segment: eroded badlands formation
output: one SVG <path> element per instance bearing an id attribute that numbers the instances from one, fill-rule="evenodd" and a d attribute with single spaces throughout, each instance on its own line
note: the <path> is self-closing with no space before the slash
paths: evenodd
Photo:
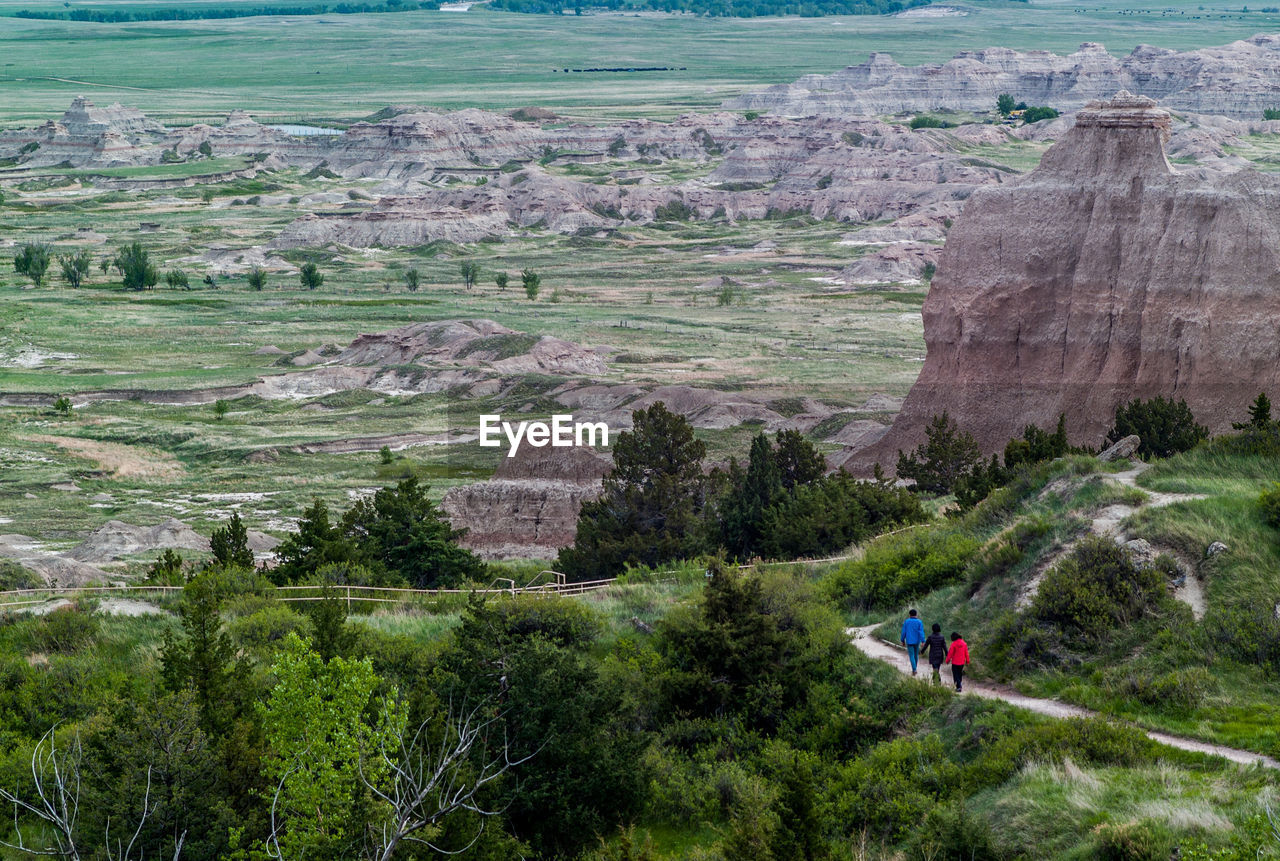
<path id="1" fill-rule="evenodd" d="M 1047 428 L 1063 413 L 1073 443 L 1099 445 L 1117 406 L 1136 397 L 1184 397 L 1200 421 L 1218 433 L 1239 420 L 1258 391 L 1277 391 L 1280 379 L 1280 178 L 1246 169 L 1229 173 L 1171 168 L 1164 151 L 1171 117 L 1152 100 L 1123 93 L 1109 101 L 1093 103 L 1076 115 L 1074 127 L 1045 153 L 1038 168 L 1019 182 L 975 192 L 951 230 L 923 311 L 927 360 L 889 435 L 857 459 L 892 463 L 894 451 L 917 444 L 930 417 L 945 410 L 992 452 L 1032 422 Z"/>
<path id="2" fill-rule="evenodd" d="M 962 52 L 946 63 L 904 67 L 884 53 L 874 53 L 867 61 L 828 75 L 809 75 L 790 83 L 728 101 L 726 108 L 766 111 L 785 116 L 866 114 L 877 115 L 944 109 L 988 111 L 1000 94 L 1007 93 L 1022 101 L 1071 111 L 1123 89 L 1158 99 L 1167 109 L 1248 119 L 1262 118 L 1263 109 L 1280 107 L 1280 35 L 1264 34 L 1224 46 L 1182 52 L 1142 45 L 1121 60 L 1111 56 L 1102 44 L 1087 42 L 1071 55 L 1057 55 L 1047 51 L 1020 52 L 1002 47 Z"/>

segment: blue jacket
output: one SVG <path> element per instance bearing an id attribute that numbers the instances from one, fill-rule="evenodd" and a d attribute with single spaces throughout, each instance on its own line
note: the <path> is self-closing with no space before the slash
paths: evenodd
<path id="1" fill-rule="evenodd" d="M 904 622 L 900 639 L 908 645 L 917 645 L 923 643 L 925 639 L 925 635 L 923 623 L 918 617 L 908 617 Z"/>

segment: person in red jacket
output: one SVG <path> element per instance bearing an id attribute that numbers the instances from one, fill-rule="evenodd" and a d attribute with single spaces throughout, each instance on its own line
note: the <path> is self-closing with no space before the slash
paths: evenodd
<path id="1" fill-rule="evenodd" d="M 951 665 L 956 691 L 962 693 L 964 667 L 970 662 L 967 644 L 958 632 L 952 631 L 951 636 L 951 644 L 945 661 Z"/>

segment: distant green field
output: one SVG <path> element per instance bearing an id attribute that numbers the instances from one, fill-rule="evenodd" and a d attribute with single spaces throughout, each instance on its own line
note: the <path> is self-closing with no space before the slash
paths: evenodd
<path id="1" fill-rule="evenodd" d="M 174 123 L 217 119 L 237 106 L 274 119 L 356 118 L 393 103 L 501 109 L 538 104 L 586 118 L 628 115 L 670 116 L 686 109 L 713 107 L 735 93 L 861 62 L 873 51 L 888 51 L 905 64 L 944 60 L 958 51 L 997 45 L 1072 51 L 1083 41 L 1099 41 L 1119 55 L 1142 43 L 1180 49 L 1211 46 L 1280 28 L 1280 15 L 1181 0 L 1157 6 L 1106 0 L 1085 7 L 1063 0 L 1029 3 L 970 3 L 967 17 L 909 18 L 870 16 L 811 18 L 712 19 L 657 14 L 560 16 L 496 13 L 477 7 L 466 13 L 422 12 L 119 24 L 78 23 L 0 18 L 0 123 L 13 126 L 55 117 L 75 95 L 84 94 L 103 104 L 118 100 Z M 574 74 L 562 69 L 621 65 L 677 67 L 677 71 Z M 0 15 L 26 9 L 64 9 L 52 0 L 0 0 Z"/>

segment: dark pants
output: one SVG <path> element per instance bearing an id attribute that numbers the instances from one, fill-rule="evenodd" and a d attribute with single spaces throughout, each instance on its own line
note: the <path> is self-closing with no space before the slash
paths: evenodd
<path id="1" fill-rule="evenodd" d="M 964 665 L 952 665 L 952 671 L 955 687 L 958 692 L 962 690 L 964 667 Z"/>

